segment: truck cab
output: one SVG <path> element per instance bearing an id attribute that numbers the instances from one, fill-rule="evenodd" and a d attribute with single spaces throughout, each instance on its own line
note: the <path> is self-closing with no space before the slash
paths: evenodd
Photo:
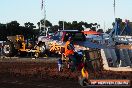
<path id="1" fill-rule="evenodd" d="M 56 32 L 51 38 L 51 39 L 63 42 L 66 42 L 70 36 L 71 38 L 72 36 L 73 41 L 85 41 L 85 39 L 86 39 L 84 34 L 81 32 L 77 30 L 63 30 Z"/>

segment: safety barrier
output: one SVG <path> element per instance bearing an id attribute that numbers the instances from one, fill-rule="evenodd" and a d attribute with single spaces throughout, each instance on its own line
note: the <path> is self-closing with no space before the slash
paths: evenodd
<path id="1" fill-rule="evenodd" d="M 117 62 L 113 61 L 112 60 L 113 65 L 113 66 L 109 66 L 109 62 L 110 64 L 109 59 L 110 58 L 113 60 L 115 60 L 115 57 L 114 59 L 115 55 L 114 57 L 112 57 L 113 55 L 112 54 L 116 52 L 112 50 L 113 53 L 111 53 L 111 50 L 107 49 L 109 50 L 103 49 L 101 49 L 101 54 L 103 62 L 103 67 L 105 70 L 118 71 L 132 71 L 132 70 L 131 66 L 128 65 L 132 64 L 129 62 L 131 62 L 127 51 L 125 50 L 122 51 L 122 48 L 120 51 L 120 57 L 124 58 L 124 60 L 122 59 L 119 60 L 123 63 L 119 63 L 120 64 L 122 65 L 118 65 L 116 64 L 118 64 Z M 117 65 L 116 68 L 114 65 Z M 119 67 L 122 66 L 123 65 L 123 67 Z"/>

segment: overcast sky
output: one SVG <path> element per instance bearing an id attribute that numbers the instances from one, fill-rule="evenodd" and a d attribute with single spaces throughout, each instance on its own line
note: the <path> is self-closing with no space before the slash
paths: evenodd
<path id="1" fill-rule="evenodd" d="M 108 28 L 112 27 L 111 25 L 114 20 L 113 1 L 115 0 L 45 0 L 46 8 L 46 18 L 54 24 L 58 24 L 59 19 L 60 20 L 63 20 L 71 22 L 75 20 L 80 21 L 85 21 L 89 23 L 94 23 L 96 22 L 100 24 L 102 29 L 103 27 L 104 29 L 104 22 L 107 29 Z M 42 0 L 1 0 L 0 3 L 0 23 L 7 23 L 11 21 L 16 20 L 22 25 L 24 25 L 25 22 L 31 22 L 35 24 L 36 25 L 39 20 L 43 18 L 43 13 L 41 9 L 41 4 Z M 131 21 L 132 21 L 132 0 L 116 0 L 116 17 L 119 17 L 123 19 L 123 20 L 128 19 Z"/>

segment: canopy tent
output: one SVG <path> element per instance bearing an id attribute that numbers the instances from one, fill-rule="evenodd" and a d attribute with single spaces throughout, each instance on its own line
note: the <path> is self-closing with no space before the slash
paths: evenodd
<path id="1" fill-rule="evenodd" d="M 100 33 L 95 31 L 89 30 L 91 31 L 81 31 L 85 34 L 90 35 L 98 35 L 102 33 Z"/>

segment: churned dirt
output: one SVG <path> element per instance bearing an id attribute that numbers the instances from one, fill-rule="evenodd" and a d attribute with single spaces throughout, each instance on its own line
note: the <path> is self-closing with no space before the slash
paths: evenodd
<path id="1" fill-rule="evenodd" d="M 64 69 L 63 72 L 58 72 L 56 60 L 50 59 L 52 60 L 44 60 L 46 59 L 40 60 L 33 60 L 25 59 L 21 60 L 17 59 L 12 59 L 8 58 L 10 59 L 1 60 L 0 63 L 0 88 L 81 88 L 81 87 L 78 83 L 77 77 L 78 74 L 74 72 L 70 72 L 68 69 Z"/>
<path id="2" fill-rule="evenodd" d="M 80 74 L 80 72 L 72 72 L 68 69 L 64 68 L 63 71 L 64 72 L 58 72 L 56 60 L 47 61 L 43 59 L 43 61 L 39 60 L 40 61 L 34 60 L 13 60 L 9 59 L 7 60 L 0 60 L 0 88 L 83 88 L 79 85 L 78 81 L 78 77 Z M 105 71 L 101 70 L 103 71 L 93 71 L 89 73 L 90 75 L 90 79 L 128 79 L 132 80 L 132 72 L 115 72 Z"/>

